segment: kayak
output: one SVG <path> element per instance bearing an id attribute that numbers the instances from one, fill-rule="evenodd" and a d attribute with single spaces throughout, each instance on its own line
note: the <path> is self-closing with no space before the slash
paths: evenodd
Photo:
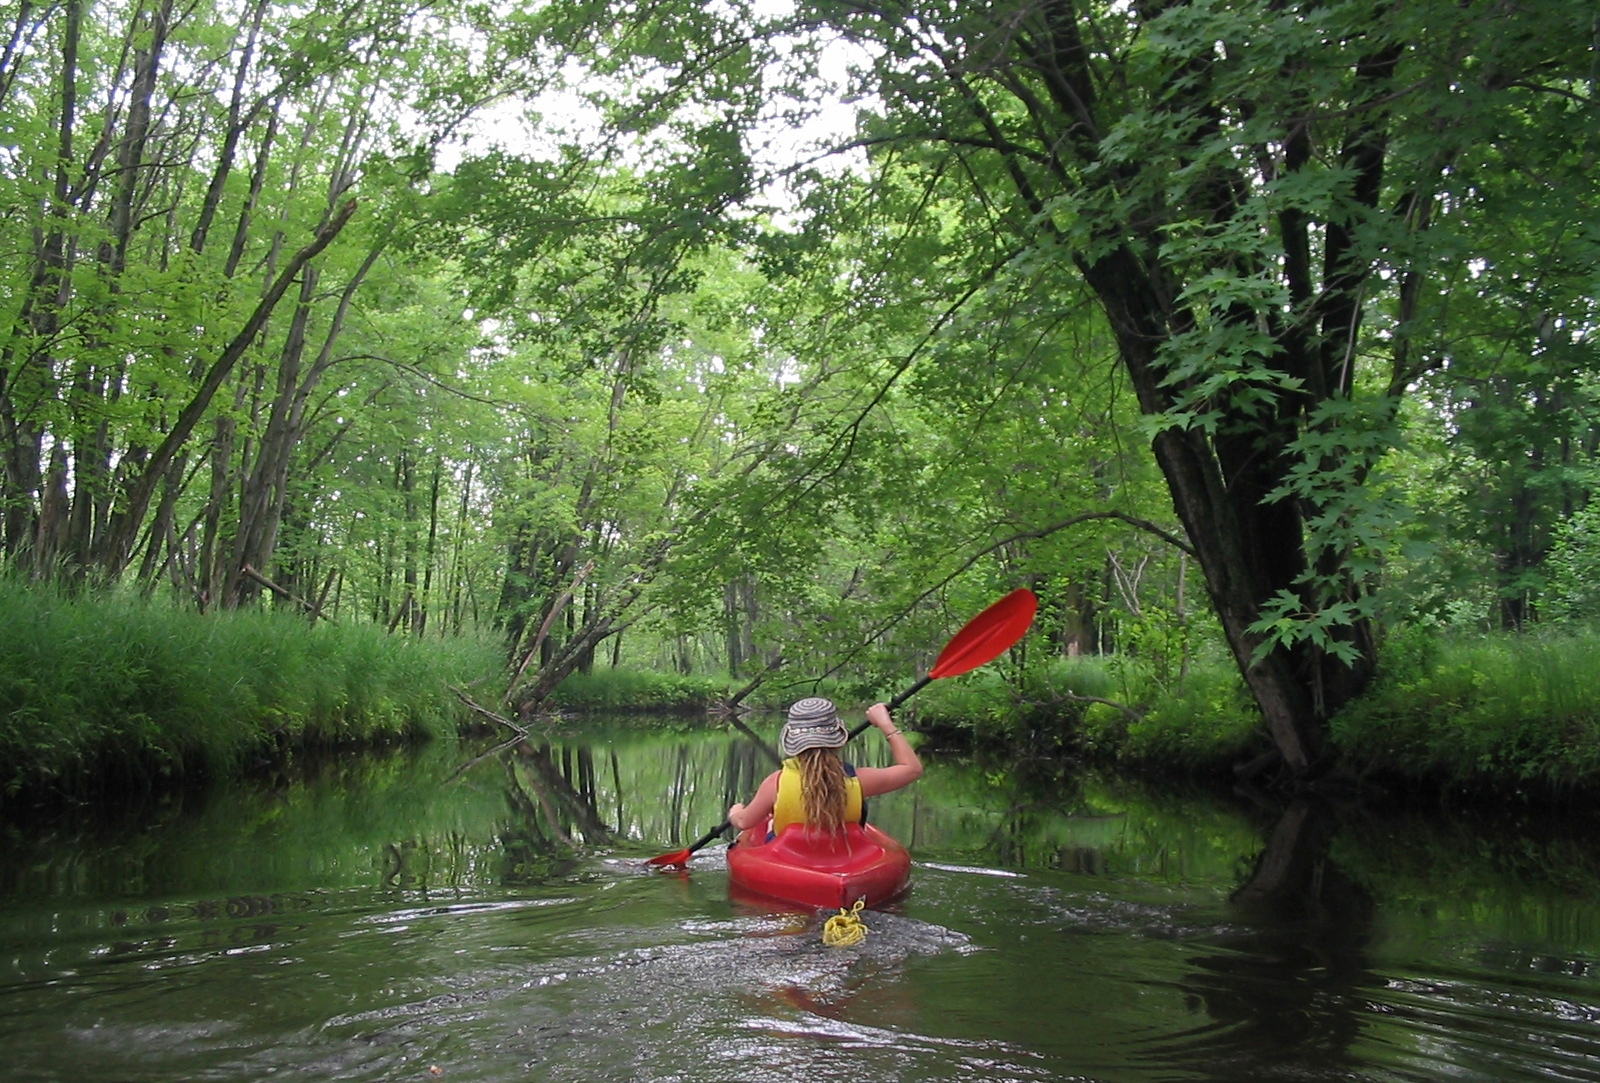
<path id="1" fill-rule="evenodd" d="M 904 893 L 909 886 L 910 854 L 897 840 L 872 825 L 848 824 L 842 837 L 831 836 L 802 825 L 789 825 L 775 839 L 767 840 L 764 826 L 744 830 L 726 852 L 731 883 L 739 893 L 820 908 L 849 908 L 862 899 L 869 908 L 887 903 Z"/>

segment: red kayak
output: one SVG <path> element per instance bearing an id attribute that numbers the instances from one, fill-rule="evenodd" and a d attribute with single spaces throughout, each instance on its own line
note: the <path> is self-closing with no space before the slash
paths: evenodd
<path id="1" fill-rule="evenodd" d="M 910 858 L 908 851 L 892 837 L 872 825 L 848 824 L 842 836 L 830 836 L 801 825 L 789 825 L 776 839 L 767 840 L 764 826 L 744 831 L 726 853 L 731 882 L 734 888 L 745 894 L 821 908 L 850 908 L 860 898 L 870 907 L 880 906 L 903 894 L 909 886 Z"/>

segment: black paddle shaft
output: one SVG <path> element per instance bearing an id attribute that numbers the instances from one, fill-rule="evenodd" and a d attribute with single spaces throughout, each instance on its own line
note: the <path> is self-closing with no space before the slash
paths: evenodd
<path id="1" fill-rule="evenodd" d="M 694 853 L 722 835 L 732 827 L 731 822 L 725 819 L 717 826 L 686 848 L 684 852 L 686 856 Z"/>
<path id="2" fill-rule="evenodd" d="M 933 678 L 931 674 L 924 676 L 892 699 L 886 705 L 890 711 L 895 710 L 913 695 L 929 683 Z M 871 726 L 871 721 L 864 721 L 849 731 L 849 737 L 852 739 L 858 736 Z"/>

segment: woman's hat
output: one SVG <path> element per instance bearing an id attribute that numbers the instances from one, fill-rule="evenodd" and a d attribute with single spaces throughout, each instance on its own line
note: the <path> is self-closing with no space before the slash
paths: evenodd
<path id="1" fill-rule="evenodd" d="M 832 701 L 819 697 L 808 697 L 793 704 L 789 710 L 786 723 L 780 736 L 779 743 L 782 754 L 788 757 L 810 748 L 838 748 L 846 743 L 849 736 Z"/>

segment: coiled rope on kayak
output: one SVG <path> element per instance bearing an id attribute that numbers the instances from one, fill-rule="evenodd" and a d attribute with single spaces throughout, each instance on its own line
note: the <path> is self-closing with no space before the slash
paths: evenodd
<path id="1" fill-rule="evenodd" d="M 860 915 L 865 903 L 865 899 L 858 899 L 852 908 L 848 909 L 841 907 L 839 913 L 829 918 L 825 924 L 822 935 L 823 945 L 831 947 L 846 947 L 855 945 L 864 940 L 870 930 L 862 921 Z"/>

